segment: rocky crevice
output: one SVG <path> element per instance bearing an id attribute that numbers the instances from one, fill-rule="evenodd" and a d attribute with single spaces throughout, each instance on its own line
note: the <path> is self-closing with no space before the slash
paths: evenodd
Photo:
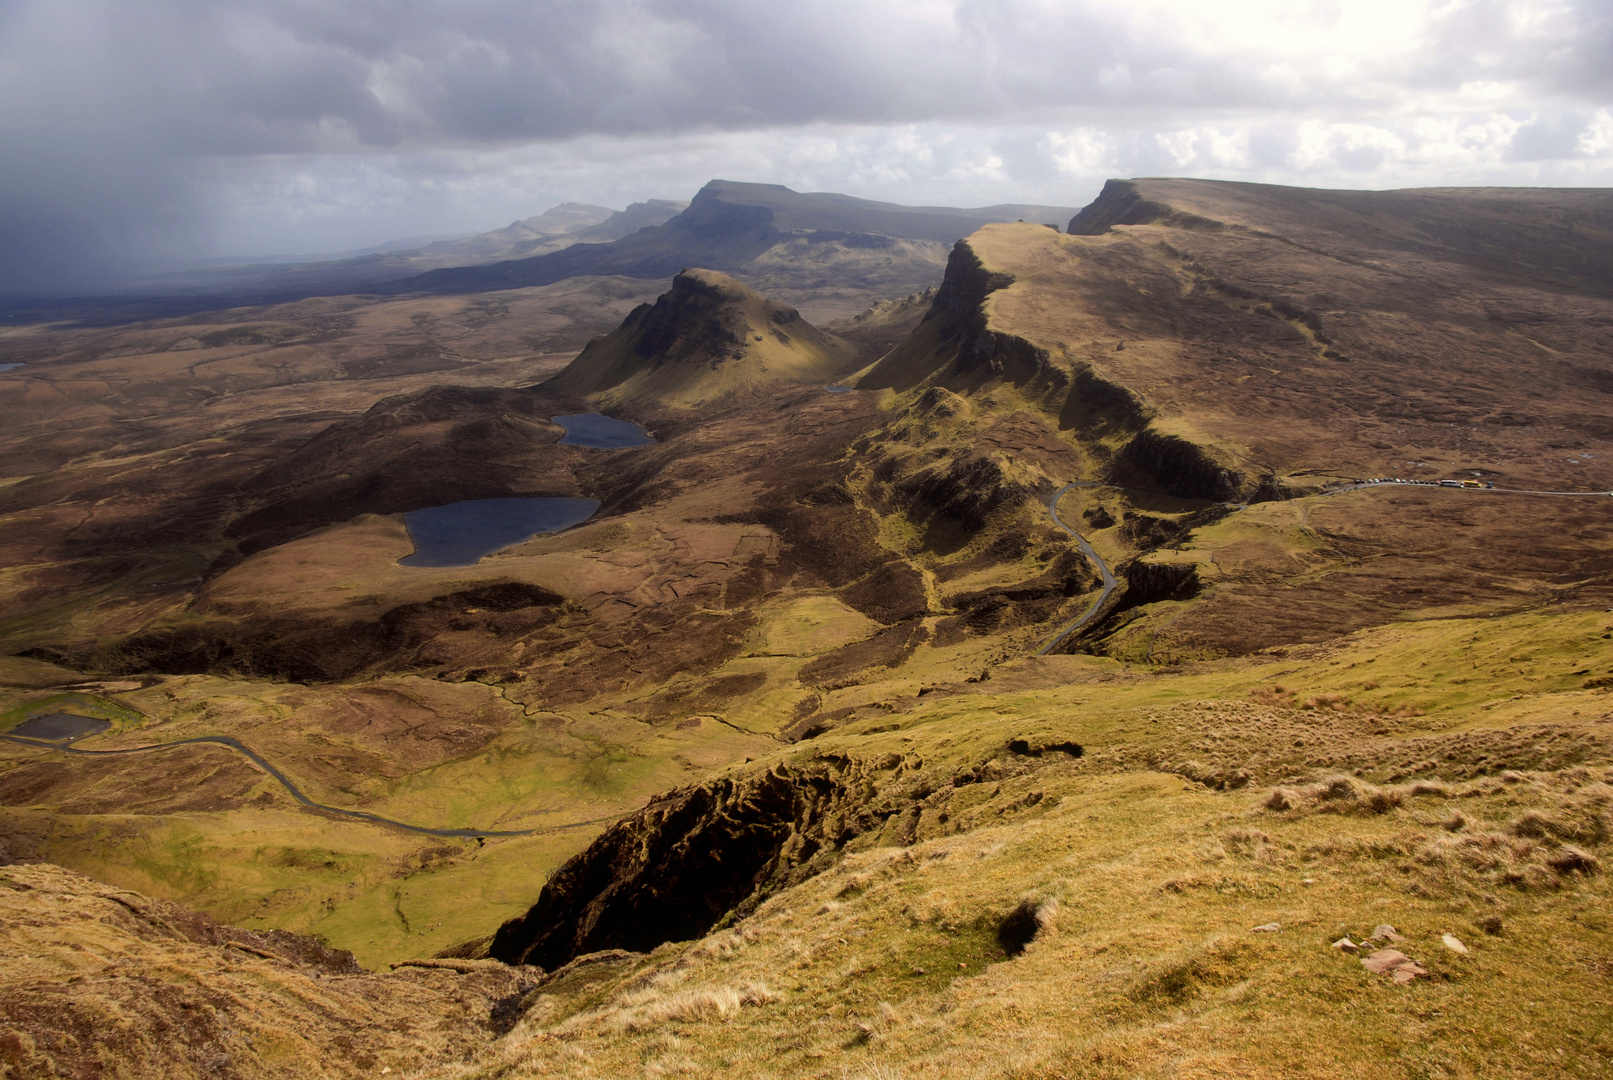
<path id="1" fill-rule="evenodd" d="M 1082 747 L 1067 740 L 1030 735 L 1017 737 L 969 767 L 943 773 L 914 756 L 893 753 L 866 760 L 832 752 L 717 779 L 669 793 L 611 828 L 552 875 L 529 912 L 502 925 L 484 950 L 499 961 L 558 968 L 579 956 L 614 949 L 647 952 L 666 942 L 694 939 L 750 915 L 770 896 L 830 868 L 845 850 L 877 845 L 910 845 L 929 836 L 951 834 L 1044 805 L 1044 794 L 1022 779 L 1036 769 L 1082 757 Z M 958 814 L 952 796 L 973 784 L 997 784 L 986 801 Z"/>

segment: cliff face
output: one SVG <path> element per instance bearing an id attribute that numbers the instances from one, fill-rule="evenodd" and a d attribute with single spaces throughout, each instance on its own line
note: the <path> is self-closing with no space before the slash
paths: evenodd
<path id="1" fill-rule="evenodd" d="M 1108 180 L 1100 193 L 1099 197 L 1072 218 L 1067 230 L 1071 235 L 1094 236 L 1102 235 L 1117 225 L 1140 225 L 1162 223 L 1178 228 L 1220 230 L 1228 227 L 1224 222 L 1182 210 L 1164 202 L 1146 197 L 1135 182 L 1124 180 Z"/>
<path id="2" fill-rule="evenodd" d="M 1158 483 L 1167 494 L 1188 498 L 1215 500 L 1231 500 L 1238 497 L 1243 479 L 1242 473 L 1221 464 L 1204 448 L 1179 436 L 1162 434 L 1150 428 L 1138 433 L 1124 448 L 1121 455 L 1123 460 L 1139 468 Z"/>
<path id="3" fill-rule="evenodd" d="M 839 846 L 884 820 L 872 803 L 871 769 L 845 758 L 778 766 L 758 775 L 722 778 L 674 792 L 614 826 L 552 876 L 529 913 L 502 925 L 491 943 L 492 958 L 553 969 L 582 954 L 612 948 L 647 952 L 663 942 L 697 938 L 731 915 L 743 916 L 769 893 L 822 869 Z"/>
<path id="4" fill-rule="evenodd" d="M 952 249 L 943 281 L 926 315 L 912 335 L 858 380 L 862 389 L 910 389 L 932 379 L 941 382 L 999 377 L 1016 382 L 1025 382 L 1048 370 L 1048 351 L 1023 338 L 992 327 L 984 305 L 990 294 L 1014 284 L 1013 275 L 987 267 L 967 240 L 959 240 Z"/>
<path id="5" fill-rule="evenodd" d="M 665 942 L 688 940 L 753 913 L 769 896 L 829 869 L 847 852 L 882 846 L 908 846 L 927 836 L 955 834 L 1036 807 L 1041 794 L 982 807 L 1001 792 L 974 787 L 996 785 L 1081 756 L 1083 747 L 1069 740 L 1030 735 L 986 747 L 982 760 L 928 764 L 916 755 L 893 753 L 863 759 L 840 753 L 799 754 L 770 767 L 732 774 L 674 792 L 615 825 L 553 874 L 528 913 L 502 925 L 487 948 L 492 959 L 554 969 L 579 956 L 615 948 L 647 953 Z"/>

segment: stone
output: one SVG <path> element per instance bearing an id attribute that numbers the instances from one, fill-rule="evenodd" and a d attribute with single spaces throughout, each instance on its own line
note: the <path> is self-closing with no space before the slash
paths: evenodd
<path id="1" fill-rule="evenodd" d="M 1375 941 L 1387 941 L 1393 943 L 1397 943 L 1407 940 L 1404 936 L 1400 935 L 1392 925 L 1386 924 L 1378 924 L 1368 940 Z"/>
<path id="2" fill-rule="evenodd" d="M 1280 925 L 1275 922 L 1269 923 L 1254 927 L 1251 932 L 1274 933 L 1280 931 Z"/>
<path id="3" fill-rule="evenodd" d="M 1398 984 L 1410 983 L 1414 978 L 1428 975 L 1427 970 L 1398 950 L 1385 949 L 1376 951 L 1361 960 L 1362 965 L 1372 972 L 1390 976 Z"/>
<path id="4" fill-rule="evenodd" d="M 1444 933 L 1440 939 L 1446 948 L 1460 955 L 1469 955 L 1469 950 L 1466 945 L 1453 935 L 1449 933 Z"/>
<path id="5" fill-rule="evenodd" d="M 1360 946 L 1353 942 L 1347 935 L 1331 944 L 1331 948 L 1342 951 L 1352 953 L 1359 952 Z"/>

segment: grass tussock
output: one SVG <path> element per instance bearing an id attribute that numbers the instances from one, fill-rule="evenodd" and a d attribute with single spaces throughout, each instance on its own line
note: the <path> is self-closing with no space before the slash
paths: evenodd
<path id="1" fill-rule="evenodd" d="M 601 1011 L 594 1019 L 616 1032 L 638 1032 L 658 1028 L 669 1023 L 719 1021 L 733 1016 L 744 1008 L 765 1005 L 779 1000 L 779 996 L 761 982 L 745 982 L 736 985 L 683 990 L 665 994 L 658 988 L 650 988 L 626 995 Z"/>

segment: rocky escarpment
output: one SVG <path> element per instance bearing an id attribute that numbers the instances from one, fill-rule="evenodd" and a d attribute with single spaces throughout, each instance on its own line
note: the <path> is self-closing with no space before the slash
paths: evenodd
<path id="1" fill-rule="evenodd" d="M 912 389 L 930 380 L 967 386 L 988 378 L 1004 378 L 1020 384 L 1050 371 L 1048 351 L 1021 337 L 991 328 L 984 305 L 990 294 L 1013 284 L 1012 275 L 988 269 L 967 240 L 959 240 L 951 251 L 943 280 L 928 311 L 912 334 L 858 380 L 859 388 Z"/>
<path id="2" fill-rule="evenodd" d="M 1165 203 L 1145 198 L 1133 181 L 1112 179 L 1107 181 L 1098 198 L 1075 215 L 1070 221 L 1067 232 L 1073 235 L 1095 236 L 1104 234 L 1116 225 L 1140 225 L 1162 223 L 1181 228 L 1220 230 L 1228 227 L 1224 222 L 1180 210 Z"/>
<path id="3" fill-rule="evenodd" d="M 828 866 L 834 852 L 856 836 L 882 824 L 893 811 L 876 803 L 873 777 L 879 770 L 842 757 L 793 766 L 779 765 L 759 775 L 722 778 L 671 793 L 613 827 L 551 877 L 532 910 L 500 927 L 489 948 L 493 959 L 556 968 L 580 954 L 613 948 L 647 952 L 662 943 L 699 937 L 725 919 L 745 915 L 765 895 Z M 899 761 L 884 763 L 892 773 L 904 767 Z"/>
<path id="4" fill-rule="evenodd" d="M 1134 559 L 1119 567 L 1120 572 L 1126 583 L 1126 590 L 1120 610 L 1156 602 L 1188 600 L 1197 595 L 1201 586 L 1195 564 L 1152 563 L 1142 559 Z"/>
<path id="5" fill-rule="evenodd" d="M 1018 381 L 1031 378 L 1047 368 L 1048 351 L 1020 337 L 991 329 L 983 306 L 988 294 L 1013 284 L 1012 275 L 987 270 L 967 241 L 960 240 L 953 248 L 944 278 L 928 316 L 942 321 L 942 340 L 957 343 L 956 372 L 966 375 L 996 375 Z"/>
<path id="6" fill-rule="evenodd" d="M 1168 494 L 1179 497 L 1213 500 L 1230 500 L 1237 497 L 1243 480 L 1241 473 L 1220 463 L 1203 447 L 1179 436 L 1162 434 L 1150 428 L 1141 432 L 1126 445 L 1119 456 L 1122 461 L 1135 466 L 1156 480 Z"/>
<path id="7" fill-rule="evenodd" d="M 916 756 L 893 753 L 869 760 L 829 753 L 726 776 L 670 793 L 605 832 L 589 848 L 556 871 L 528 913 L 502 925 L 486 949 L 497 960 L 555 968 L 580 955 L 614 948 L 646 952 L 666 942 L 691 939 L 750 914 L 770 895 L 831 867 L 844 851 L 909 844 L 1026 812 L 1042 803 L 1041 791 L 1022 789 L 1031 771 L 1081 757 L 1082 747 L 1066 739 L 1021 734 L 966 767 L 929 765 Z M 954 800 L 964 790 L 975 792 L 962 810 Z M 998 784 L 985 792 L 972 785 Z"/>

